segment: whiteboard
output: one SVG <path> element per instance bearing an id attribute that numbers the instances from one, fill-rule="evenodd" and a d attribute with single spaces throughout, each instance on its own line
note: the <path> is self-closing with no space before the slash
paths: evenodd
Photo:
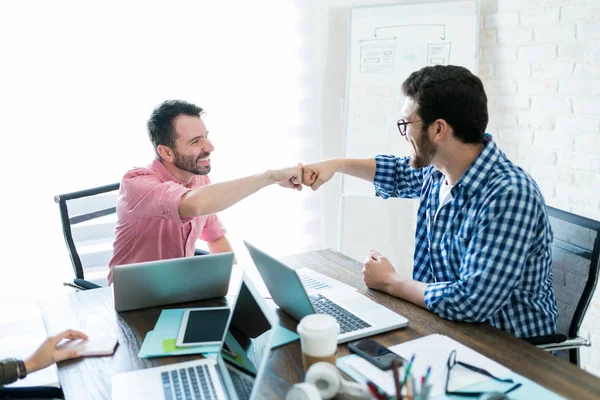
<path id="1" fill-rule="evenodd" d="M 349 196 L 344 199 L 344 204 L 346 216 L 350 216 L 352 220 L 344 224 L 340 235 L 345 238 L 339 251 L 361 262 L 365 260 L 371 249 L 377 250 L 383 255 L 387 257 L 398 272 L 405 276 L 410 276 L 412 272 L 416 215 L 418 202 L 406 199 L 391 199 L 371 198 L 356 196 Z"/>
<path id="2" fill-rule="evenodd" d="M 399 134 L 396 123 L 400 116 L 404 101 L 401 89 L 402 82 L 413 72 L 427 65 L 444 64 L 461 65 L 477 75 L 478 67 L 478 5 L 476 0 L 455 1 L 352 8 L 350 16 L 349 58 L 346 95 L 345 156 L 352 158 L 368 158 L 380 153 L 409 155 L 408 143 Z M 343 177 L 343 194 L 375 195 L 371 184 L 352 177 Z"/>
<path id="3" fill-rule="evenodd" d="M 348 61 L 345 107 L 344 156 L 351 158 L 371 158 L 378 154 L 410 155 L 410 148 L 405 139 L 399 134 L 396 122 L 400 118 L 404 100 L 401 88 L 403 82 L 411 73 L 429 65 L 461 65 L 477 75 L 478 69 L 479 4 L 477 0 L 460 0 L 354 8 L 350 9 Z M 392 198 L 385 201 L 376 197 L 373 184 L 343 174 L 341 183 L 340 220 L 338 235 L 338 249 L 356 259 L 363 260 L 372 247 L 387 256 L 400 273 L 408 275 L 411 271 L 418 201 Z"/>

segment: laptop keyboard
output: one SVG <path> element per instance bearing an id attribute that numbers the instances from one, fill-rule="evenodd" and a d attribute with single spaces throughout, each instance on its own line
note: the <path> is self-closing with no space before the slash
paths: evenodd
<path id="1" fill-rule="evenodd" d="M 249 400 L 253 387 L 254 379 L 240 372 L 233 368 L 228 368 L 230 377 L 231 377 L 235 390 L 240 400 Z"/>
<path id="2" fill-rule="evenodd" d="M 372 326 L 355 315 L 346 310 L 327 298 L 319 294 L 310 296 L 311 301 L 317 313 L 330 315 L 336 318 L 340 326 L 340 334 L 351 332 L 370 327 Z"/>
<path id="3" fill-rule="evenodd" d="M 166 371 L 161 373 L 162 382 L 165 400 L 187 400 L 204 399 L 208 400 L 217 399 L 216 391 L 207 365 L 175 369 L 170 371 Z"/>
<path id="4" fill-rule="evenodd" d="M 325 289 L 331 288 L 332 287 L 316 279 L 306 275 L 299 275 L 302 284 L 308 292 L 316 290 Z"/>

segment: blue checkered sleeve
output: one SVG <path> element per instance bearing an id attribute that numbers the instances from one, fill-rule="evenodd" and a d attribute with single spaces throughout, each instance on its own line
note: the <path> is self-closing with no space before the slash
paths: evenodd
<path id="1" fill-rule="evenodd" d="M 474 231 L 468 243 L 458 236 L 456 238 L 464 248 L 457 280 L 453 282 L 444 282 L 430 283 L 425 292 L 425 302 L 428 309 L 446 319 L 473 322 L 485 322 L 497 313 L 507 302 L 522 278 L 531 244 L 535 240 L 537 220 L 542 209 L 533 192 L 516 186 L 499 192 L 484 205 L 478 216 Z"/>
<path id="2" fill-rule="evenodd" d="M 378 155 L 375 157 L 376 163 L 376 172 L 374 180 L 375 191 L 385 200 L 394 194 L 402 198 L 419 198 L 421 194 L 424 173 L 422 169 L 415 169 L 409 166 L 410 158 L 405 156 L 401 158 L 389 155 Z"/>

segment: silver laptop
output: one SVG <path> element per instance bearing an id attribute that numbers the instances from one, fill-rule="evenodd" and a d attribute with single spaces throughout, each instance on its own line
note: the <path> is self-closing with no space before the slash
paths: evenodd
<path id="1" fill-rule="evenodd" d="M 274 310 L 268 305 L 245 274 L 242 278 L 241 288 L 218 355 L 214 357 L 115 375 L 112 380 L 112 400 L 123 400 L 141 399 L 148 400 L 172 400 L 179 399 L 192 400 L 234 399 L 245 400 L 258 398 L 259 384 L 266 368 L 278 320 Z M 252 309 L 252 315 L 247 314 L 247 309 Z M 236 325 L 234 321 L 243 321 Z"/>
<path id="2" fill-rule="evenodd" d="M 303 268 L 295 270 L 253 246 L 249 242 L 244 242 L 275 303 L 287 313 L 299 321 L 305 316 L 316 313 L 327 314 L 334 316 L 340 325 L 340 334 L 338 338 L 338 344 L 388 331 L 407 326 L 409 320 L 360 294 L 352 287 L 307 268 Z"/>
<path id="3" fill-rule="evenodd" d="M 228 291 L 234 257 L 233 253 L 215 254 L 171 259 L 133 264 L 121 265 L 113 267 L 114 304 L 117 312 L 170 304 L 225 296 Z"/>

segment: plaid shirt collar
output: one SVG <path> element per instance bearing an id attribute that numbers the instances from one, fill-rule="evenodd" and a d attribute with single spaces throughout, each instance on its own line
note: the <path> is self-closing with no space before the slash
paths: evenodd
<path id="1" fill-rule="evenodd" d="M 473 163 L 465 172 L 453 188 L 451 192 L 454 197 L 458 191 L 462 186 L 467 192 L 471 196 L 475 195 L 484 188 L 487 182 L 490 171 L 494 168 L 495 163 L 501 155 L 501 152 L 492 140 L 492 135 L 486 133 L 483 140 L 484 146 L 482 151 Z M 435 169 L 432 175 L 436 182 L 443 178 L 443 174 L 439 170 Z"/>

